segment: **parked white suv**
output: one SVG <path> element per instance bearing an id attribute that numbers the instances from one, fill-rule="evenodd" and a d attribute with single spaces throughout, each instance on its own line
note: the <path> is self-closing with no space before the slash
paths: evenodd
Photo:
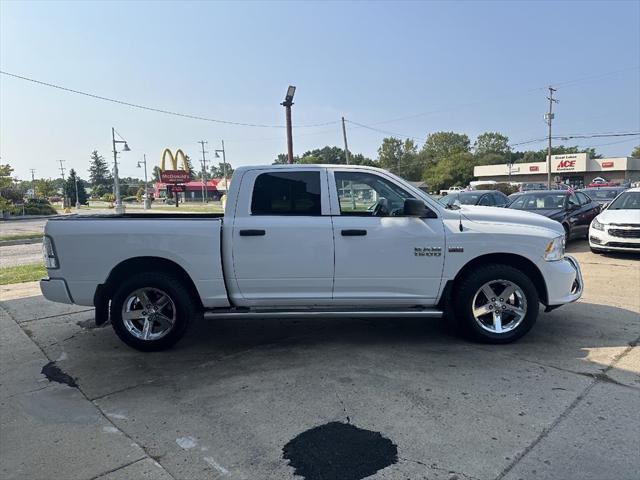
<path id="1" fill-rule="evenodd" d="M 578 261 L 564 254 L 564 230 L 560 224 L 541 215 L 502 208 L 440 205 L 419 189 L 384 170 L 357 166 L 288 165 L 238 168 L 234 174 L 224 215 L 129 214 L 117 216 L 66 217 L 49 221 L 45 227 L 44 250 L 48 276 L 40 282 L 44 296 L 53 301 L 95 306 L 97 324 L 110 320 L 120 339 L 139 350 L 157 350 L 169 347 L 180 339 L 190 323 L 202 311 L 207 318 L 250 317 L 441 317 L 446 311 L 463 333 L 485 342 L 503 343 L 513 341 L 525 334 L 535 323 L 541 302 L 549 310 L 578 299 L 584 290 Z"/>

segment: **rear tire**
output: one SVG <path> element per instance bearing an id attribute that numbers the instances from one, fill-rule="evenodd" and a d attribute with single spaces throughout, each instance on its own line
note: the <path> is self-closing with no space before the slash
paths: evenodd
<path id="1" fill-rule="evenodd" d="M 535 285 L 522 271 L 507 265 L 493 264 L 484 266 L 466 275 L 457 285 L 453 298 L 458 330 L 466 336 L 481 342 L 498 344 L 511 343 L 524 335 L 534 326 L 539 310 L 539 297 Z"/>
<path id="2" fill-rule="evenodd" d="M 183 280 L 171 274 L 162 272 L 143 272 L 132 276 L 123 281 L 112 297 L 110 312 L 111 322 L 118 337 L 129 346 L 141 351 L 158 351 L 170 348 L 184 336 L 190 321 L 196 314 L 198 310 L 190 292 L 184 285 Z"/>

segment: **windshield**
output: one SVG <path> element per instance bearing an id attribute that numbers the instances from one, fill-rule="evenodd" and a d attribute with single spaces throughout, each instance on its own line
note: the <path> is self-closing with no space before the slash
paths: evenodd
<path id="1" fill-rule="evenodd" d="M 622 210 L 631 209 L 635 210 L 640 209 L 640 192 L 624 192 L 616 199 L 609 205 L 608 210 Z"/>
<path id="2" fill-rule="evenodd" d="M 613 189 L 614 190 L 595 189 L 593 190 L 589 189 L 584 191 L 586 193 L 594 200 L 612 200 L 617 196 L 620 191 Z"/>
<path id="3" fill-rule="evenodd" d="M 563 209 L 567 195 L 566 193 L 553 193 L 547 192 L 545 193 L 541 193 L 521 195 L 511 203 L 510 208 L 527 210 L 546 209 Z"/>
<path id="4" fill-rule="evenodd" d="M 441 203 L 447 206 L 454 205 L 476 205 L 482 193 L 468 192 L 457 194 L 450 194 L 446 196 L 439 199 L 440 203 Z"/>

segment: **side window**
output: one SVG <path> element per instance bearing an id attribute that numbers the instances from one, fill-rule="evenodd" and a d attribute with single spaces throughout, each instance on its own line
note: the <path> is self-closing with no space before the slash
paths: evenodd
<path id="1" fill-rule="evenodd" d="M 484 194 L 480 199 L 478 203 L 478 205 L 485 206 L 492 206 L 494 203 L 491 198 L 490 194 Z"/>
<path id="2" fill-rule="evenodd" d="M 341 214 L 346 215 L 373 216 L 393 216 L 402 215 L 404 207 L 404 200 L 413 196 L 393 183 L 378 175 L 365 172 L 343 172 L 338 171 L 334 172 Z"/>
<path id="3" fill-rule="evenodd" d="M 568 204 L 569 206 L 574 205 L 580 205 L 580 203 L 576 195 L 577 194 L 570 194 L 568 198 Z"/>
<path id="4" fill-rule="evenodd" d="M 577 192 L 576 194 L 581 205 L 585 205 L 589 204 L 591 200 L 590 199 L 588 196 L 581 192 Z"/>
<path id="5" fill-rule="evenodd" d="M 254 215 L 286 215 L 317 216 L 321 215 L 321 201 L 320 172 L 307 171 L 309 172 L 273 172 L 260 174 L 256 179 L 254 185 L 250 212 Z"/>
<path id="6" fill-rule="evenodd" d="M 507 204 L 508 203 L 508 199 L 506 195 L 499 193 L 493 193 L 493 195 L 494 201 L 496 206 L 503 206 Z"/>

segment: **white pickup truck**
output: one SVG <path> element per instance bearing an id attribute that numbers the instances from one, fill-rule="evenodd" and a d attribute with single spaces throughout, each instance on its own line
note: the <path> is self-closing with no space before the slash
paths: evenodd
<path id="1" fill-rule="evenodd" d="M 440 190 L 440 195 L 443 196 L 454 193 L 458 193 L 464 190 L 464 188 L 459 186 L 454 186 L 447 189 L 444 189 Z"/>
<path id="2" fill-rule="evenodd" d="M 564 231 L 560 224 L 541 215 L 510 209 L 468 206 L 446 208 L 400 178 L 377 168 L 353 166 L 298 165 L 241 167 L 234 174 L 224 215 L 174 214 L 135 214 L 57 218 L 47 222 L 43 246 L 48 275 L 39 286 L 48 300 L 96 307 L 96 323 L 110 321 L 118 336 L 129 345 L 140 350 L 160 350 L 174 345 L 184 334 L 190 322 L 203 314 L 205 318 L 256 317 L 440 317 L 444 315 L 465 333 L 483 342 L 507 343 L 520 337 L 533 327 L 541 303 L 549 310 L 580 298 L 584 288 L 578 262 L 564 253 Z"/>

